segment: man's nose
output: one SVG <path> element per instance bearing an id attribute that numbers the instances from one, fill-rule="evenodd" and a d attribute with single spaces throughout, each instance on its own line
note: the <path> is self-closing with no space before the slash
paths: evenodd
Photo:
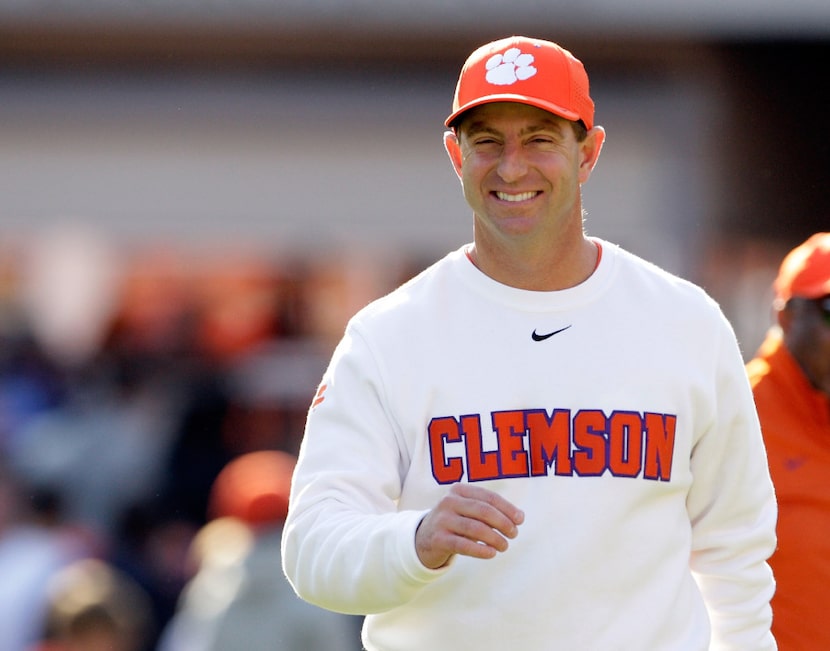
<path id="1" fill-rule="evenodd" d="M 509 183 L 515 182 L 527 173 L 527 162 L 524 156 L 521 145 L 517 143 L 506 143 L 501 154 L 498 166 L 497 171 L 501 179 Z"/>

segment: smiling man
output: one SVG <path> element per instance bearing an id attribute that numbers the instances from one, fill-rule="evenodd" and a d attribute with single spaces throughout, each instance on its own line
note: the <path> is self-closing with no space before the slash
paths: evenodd
<path id="1" fill-rule="evenodd" d="M 716 304 L 700 289 L 583 230 L 582 190 L 597 162 L 606 134 L 596 123 L 585 68 L 571 53 L 549 41 L 514 36 L 482 46 L 470 55 L 460 75 L 443 142 L 472 212 L 473 240 L 352 317 L 313 398 L 297 467 L 283 539 L 283 567 L 299 596 L 330 610 L 366 615 L 362 641 L 368 651 L 549 650 L 706 651 L 720 649 L 774 650 L 769 603 L 774 586 L 767 560 L 775 545 L 776 506 L 753 399 L 733 331 Z"/>
<path id="2" fill-rule="evenodd" d="M 569 121 L 534 106 L 515 102 L 495 102 L 474 107 L 453 119 L 459 123 L 445 135 L 445 144 L 454 167 L 462 182 L 465 197 L 474 212 L 474 243 L 468 253 L 483 272 L 505 284 L 529 290 L 560 290 L 576 285 L 591 274 L 598 256 L 598 246 L 582 236 L 582 212 L 580 187 L 589 177 L 599 155 L 605 134 L 599 125 L 588 131 Z"/>

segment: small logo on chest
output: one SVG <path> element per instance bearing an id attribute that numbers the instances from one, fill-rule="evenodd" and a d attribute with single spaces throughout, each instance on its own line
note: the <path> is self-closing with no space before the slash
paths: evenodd
<path id="1" fill-rule="evenodd" d="M 568 329 L 572 326 L 570 325 L 561 328 L 548 333 L 540 334 L 534 329 L 531 336 L 533 341 L 539 342 L 547 339 Z"/>

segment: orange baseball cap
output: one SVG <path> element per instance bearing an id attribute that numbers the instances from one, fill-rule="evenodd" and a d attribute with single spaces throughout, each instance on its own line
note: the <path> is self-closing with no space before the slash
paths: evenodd
<path id="1" fill-rule="evenodd" d="M 470 109 L 487 103 L 507 101 L 527 104 L 545 110 L 572 121 L 581 120 L 589 130 L 594 126 L 594 103 L 589 95 L 589 80 L 583 64 L 567 50 L 552 42 L 520 36 L 514 36 L 482 45 L 470 55 L 462 68 L 455 91 L 452 112 L 444 123 L 450 128 L 462 114 Z"/>
<path id="2" fill-rule="evenodd" d="M 209 497 L 209 514 L 211 518 L 234 517 L 252 525 L 275 524 L 283 522 L 287 514 L 290 492 L 291 478 L 296 460 L 294 456 L 285 452 L 274 450 L 262 450 L 243 454 L 230 461 L 220 472 L 212 485 Z"/>
<path id="3" fill-rule="evenodd" d="M 821 232 L 813 235 L 800 245 L 790 251 L 781 263 L 778 275 L 774 282 L 774 291 L 778 301 L 785 302 L 792 297 L 817 298 L 830 294 L 830 232 Z"/>

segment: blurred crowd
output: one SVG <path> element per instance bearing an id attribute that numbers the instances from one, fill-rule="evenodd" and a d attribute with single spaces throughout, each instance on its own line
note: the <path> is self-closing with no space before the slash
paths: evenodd
<path id="1" fill-rule="evenodd" d="M 203 256 L 197 261 L 157 251 L 129 257 L 129 265 L 89 235 L 73 232 L 46 241 L 20 256 L 0 255 L 0 577 L 0 651 L 220 651 L 224 649 L 359 649 L 359 622 L 302 604 L 285 584 L 279 564 L 279 537 L 291 460 L 298 450 L 306 411 L 333 346 L 352 310 L 401 278 L 379 281 L 372 273 L 342 273 L 334 263 L 271 265 L 244 255 Z M 219 483 L 220 474 L 239 462 L 248 463 L 234 482 Z"/>

